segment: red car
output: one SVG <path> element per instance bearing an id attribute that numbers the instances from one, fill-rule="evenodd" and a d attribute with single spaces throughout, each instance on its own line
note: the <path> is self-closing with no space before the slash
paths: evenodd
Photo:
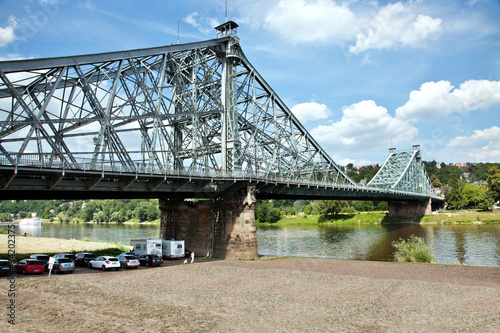
<path id="1" fill-rule="evenodd" d="M 43 274 L 44 270 L 44 264 L 42 261 L 34 259 L 23 259 L 13 265 L 14 270 L 19 273 L 26 274 Z"/>

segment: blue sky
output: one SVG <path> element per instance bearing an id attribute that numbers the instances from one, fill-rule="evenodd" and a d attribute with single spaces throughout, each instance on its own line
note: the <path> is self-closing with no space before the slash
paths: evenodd
<path id="1" fill-rule="evenodd" d="M 461 162 L 500 162 L 500 0 L 443 1 L 433 0 L 400 1 L 264 0 L 228 0 L 228 18 L 239 24 L 238 34 L 244 52 L 249 60 L 321 145 L 339 165 L 364 165 L 385 162 L 389 148 L 408 149 L 414 144 L 421 145 L 424 159 L 448 163 Z M 177 43 L 179 26 L 181 43 L 215 38 L 213 27 L 225 21 L 225 0 L 217 0 L 0 0 L 0 60 L 62 56 L 150 47 Z"/>

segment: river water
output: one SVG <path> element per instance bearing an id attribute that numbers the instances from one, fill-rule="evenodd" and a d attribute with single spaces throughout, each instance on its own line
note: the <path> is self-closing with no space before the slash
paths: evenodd
<path id="1" fill-rule="evenodd" d="M 396 224 L 394 225 L 356 225 L 352 226 L 308 225 L 278 227 L 274 226 L 258 226 L 257 234 L 259 254 L 263 255 L 360 260 L 392 261 L 394 252 L 390 243 L 400 238 L 407 239 L 412 235 L 422 237 L 433 249 L 436 262 L 442 264 L 453 264 L 460 262 L 470 265 L 500 266 L 500 224 L 447 225 L 427 224 Z M 157 238 L 159 234 L 159 224 L 90 224 L 86 223 L 74 224 L 46 223 L 42 226 L 18 227 L 20 233 L 26 232 L 31 235 L 66 239 L 73 238 L 83 240 L 113 242 L 129 245 L 131 238 Z M 7 229 L 4 224 L 0 228 Z"/>

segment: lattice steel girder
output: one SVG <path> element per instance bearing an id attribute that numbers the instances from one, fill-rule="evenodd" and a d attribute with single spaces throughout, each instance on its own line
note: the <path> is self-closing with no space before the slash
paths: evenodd
<path id="1" fill-rule="evenodd" d="M 304 181 L 325 181 L 335 184 L 354 184 L 315 141 L 245 57 L 239 46 L 239 41 L 234 35 L 202 42 L 137 50 L 70 57 L 0 62 L 0 165 L 13 167 L 32 164 L 42 169 L 59 169 L 85 172 L 101 171 L 164 175 L 189 172 L 240 172 L 244 175 Z M 120 188 L 127 191 L 137 185 L 136 178 L 122 178 Z M 85 189 L 101 187 L 102 178 L 86 179 Z M 165 181 L 156 181 L 145 186 L 150 189 L 165 188 Z M 59 176 L 50 181 L 53 188 L 64 182 Z M 169 190 L 176 191 L 173 184 Z"/>
<path id="2" fill-rule="evenodd" d="M 421 158 L 421 150 L 416 148 L 411 150 L 395 151 L 391 151 L 387 160 L 381 168 L 368 184 L 368 186 L 388 188 L 398 191 L 427 194 L 436 196 L 436 194 Z"/>

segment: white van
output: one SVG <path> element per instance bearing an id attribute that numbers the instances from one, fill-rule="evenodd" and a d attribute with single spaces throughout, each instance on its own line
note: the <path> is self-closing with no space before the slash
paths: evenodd
<path id="1" fill-rule="evenodd" d="M 184 240 L 179 240 L 169 239 L 171 240 L 162 239 L 162 255 L 164 259 L 166 259 L 181 258 L 185 256 L 185 244 Z"/>
<path id="2" fill-rule="evenodd" d="M 134 247 L 133 250 L 137 255 L 149 254 L 153 254 L 157 255 L 162 256 L 162 239 L 132 239 L 130 243 L 130 245 Z"/>

